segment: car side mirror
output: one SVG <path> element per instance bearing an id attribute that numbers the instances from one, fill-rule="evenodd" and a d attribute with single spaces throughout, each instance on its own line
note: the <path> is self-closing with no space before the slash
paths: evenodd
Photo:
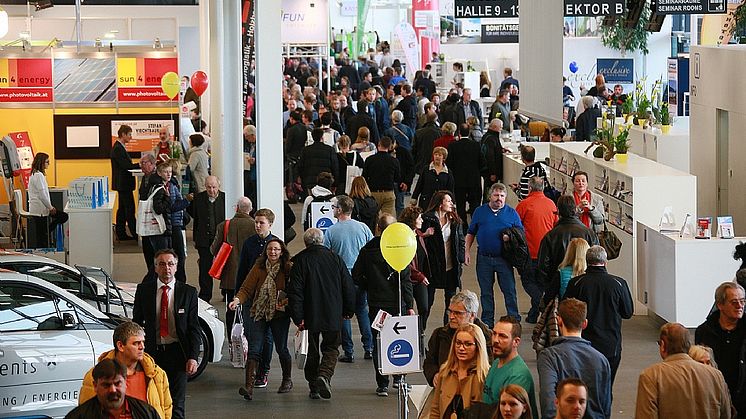
<path id="1" fill-rule="evenodd" d="M 76 321 L 74 316 L 70 313 L 63 313 L 62 323 L 63 327 L 64 328 L 68 329 L 76 327 Z"/>

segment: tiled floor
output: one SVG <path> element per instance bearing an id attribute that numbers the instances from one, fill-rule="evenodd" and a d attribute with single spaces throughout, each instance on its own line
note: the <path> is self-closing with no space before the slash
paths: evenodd
<path id="1" fill-rule="evenodd" d="M 311 400 L 307 397 L 308 389 L 301 370 L 293 370 L 295 387 L 290 394 L 276 394 L 281 375 L 276 356 L 274 357 L 269 387 L 255 390 L 255 400 L 246 403 L 236 392 L 243 381 L 243 370 L 232 368 L 227 359 L 227 346 L 223 350 L 224 358 L 220 363 L 209 365 L 203 376 L 188 385 L 187 406 L 188 416 L 194 418 L 223 417 L 229 416 L 279 418 L 396 418 L 397 406 L 396 394 L 392 391 L 387 399 L 375 396 L 375 383 L 372 361 L 362 360 L 362 351 L 357 326 L 353 326 L 357 356 L 354 364 L 338 364 L 332 382 L 333 395 L 331 401 Z M 659 322 L 645 316 L 636 316 L 623 323 L 623 357 L 613 392 L 614 398 L 612 412 L 615 418 L 633 418 L 638 375 L 642 369 L 660 360 L 656 344 Z M 142 255 L 134 252 L 133 244 L 129 242 L 118 249 L 115 258 L 114 278 L 119 281 L 139 282 L 145 271 Z M 533 371 L 538 386 L 536 371 L 536 357 L 531 347 L 531 326 L 524 324 L 523 338 L 520 353 Z M 196 250 L 190 244 L 187 262 L 188 283 L 197 286 L 197 271 Z M 427 335 L 437 326 L 434 320 L 443 317 L 442 295 L 438 292 L 432 313 Z M 479 292 L 474 267 L 465 268 L 462 279 L 464 287 Z M 528 296 L 518 284 L 519 306 L 522 312 L 528 311 L 529 303 Z M 505 312 L 499 288 L 496 287 L 496 317 Z M 295 254 L 303 248 L 300 234 L 290 245 L 291 254 Z M 426 384 L 422 374 L 412 374 L 407 378 L 411 384 Z M 220 296 L 216 286 L 212 303 L 224 313 L 224 303 L 219 301 Z"/>

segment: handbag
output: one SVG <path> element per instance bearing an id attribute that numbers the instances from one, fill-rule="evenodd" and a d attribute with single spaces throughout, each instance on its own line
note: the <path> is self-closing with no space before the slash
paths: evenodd
<path id="1" fill-rule="evenodd" d="M 600 245 L 606 250 L 607 254 L 607 259 L 612 260 L 618 258 L 620 254 L 622 243 L 615 233 L 613 231 L 609 231 L 606 224 L 606 221 L 604 221 L 604 226 L 603 231 L 598 232 L 597 235 Z"/>
<path id="2" fill-rule="evenodd" d="M 224 240 L 214 259 L 210 269 L 208 273 L 211 277 L 217 280 L 220 280 L 224 267 L 233 249 L 233 245 L 226 242 L 230 220 L 226 220 L 224 226 Z"/>
<path id="3" fill-rule="evenodd" d="M 160 235 L 166 231 L 166 226 L 164 216 L 161 214 L 157 214 L 153 209 L 153 201 L 154 195 L 163 187 L 161 186 L 153 191 L 146 200 L 139 200 L 136 229 L 137 234 L 144 237 Z"/>
<path id="4" fill-rule="evenodd" d="M 351 184 L 355 177 L 362 176 L 363 169 L 357 166 L 356 165 L 356 161 L 358 157 L 358 153 L 355 151 L 352 164 L 347 166 L 346 169 L 345 180 L 346 178 L 345 189 L 345 194 L 349 194 L 351 189 Z"/>
<path id="5" fill-rule="evenodd" d="M 246 362 L 248 351 L 248 342 L 244 332 L 243 321 L 243 317 L 241 314 L 241 304 L 235 309 L 234 322 L 231 332 L 231 338 L 229 348 L 230 355 L 232 366 L 235 368 L 244 368 Z"/>
<path id="6" fill-rule="evenodd" d="M 308 330 L 304 330 L 302 331 L 298 331 L 295 336 L 294 339 L 295 354 L 294 354 L 296 363 L 299 369 L 304 369 L 308 353 Z"/>

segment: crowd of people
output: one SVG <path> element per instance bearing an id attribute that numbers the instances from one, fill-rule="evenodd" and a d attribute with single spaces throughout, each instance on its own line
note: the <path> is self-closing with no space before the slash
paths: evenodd
<path id="1" fill-rule="evenodd" d="M 614 380 L 622 358 L 622 320 L 633 316 L 633 300 L 626 280 L 607 272 L 608 255 L 595 234 L 604 226 L 604 202 L 589 188 L 587 172 L 573 173 L 573 190 L 555 200 L 544 194 L 549 182 L 530 145 L 520 151 L 526 166 L 518 185 L 503 184 L 501 132 L 516 122 L 510 99 L 519 85 L 507 68 L 495 107 L 483 116 L 468 90 L 456 85 L 442 103 L 426 69 L 415 75 L 411 84 L 401 66 L 380 69 L 368 55 L 355 67 L 343 56 L 332 69 L 332 93 L 326 94 L 308 63 L 289 58 L 285 71 L 285 191 L 288 202 L 302 202 L 303 251 L 291 256 L 286 242 L 271 233 L 276 213 L 267 208 L 253 209 L 252 187 L 235 204 L 235 216 L 225 220 L 225 196 L 216 177 L 204 175 L 204 189 L 183 197 L 173 174 L 173 159 L 142 158 L 140 165 L 146 174 L 138 192 L 141 200 L 152 196 L 155 212 L 166 215 L 167 232 L 144 240 L 143 252 L 149 269 L 136 295 L 135 321 L 144 327 L 145 339 L 134 325 L 128 336 L 114 338 L 116 351 L 134 335 L 141 372 L 165 370 L 171 397 L 136 383 L 134 395 L 164 412 L 160 417 L 182 417 L 186 375 L 193 369 L 197 297 L 210 301 L 213 283 L 207 271 L 223 241 L 233 246 L 219 279 L 221 292 L 228 302 L 225 317 L 229 332 L 237 315 L 242 317 L 248 345 L 245 379 L 238 393 L 247 400 L 255 398 L 254 387 L 265 387 L 274 345 L 283 371 L 278 393 L 292 392 L 292 362 L 287 348 L 290 323 L 309 332 L 309 349 L 304 373 L 311 399 L 330 399 L 336 364 L 356 362 L 350 320 L 356 317 L 365 359 L 373 359 L 376 395 L 387 397 L 391 380 L 378 372 L 378 331 L 369 327 L 378 312 L 419 314 L 425 380 L 434 388 L 428 407 L 431 418 L 496 417 L 610 417 Z M 716 290 L 714 311 L 697 330 L 694 340 L 710 349 L 692 347 L 690 335 L 679 323 L 661 327 L 659 344 L 662 361 L 641 373 L 637 399 L 637 417 L 733 417 L 736 411 L 746 411 L 746 333 L 743 286 L 728 281 Z M 394 271 L 381 256 L 381 233 L 397 220 L 414 231 L 418 250 L 398 282 L 390 280 Z M 199 260 L 199 291 L 184 282 L 184 215 L 190 213 Z M 112 390 L 132 381 L 115 362 L 95 367 L 91 376 L 102 406 L 107 399 L 98 390 L 99 383 Z M 533 326 L 539 383 L 518 353 L 525 325 Z M 313 202 L 330 202 L 336 223 L 322 231 L 311 214 Z M 133 190 L 124 172 L 137 165 L 112 152 L 112 166 L 121 191 Z M 527 262 L 516 266 L 505 249 L 515 233 L 525 236 Z M 429 337 L 424 336 L 439 290 L 443 290 L 445 314 Z M 518 304 L 514 267 L 532 304 L 523 319 Z M 256 129 L 248 123 L 244 130 L 244 151 L 255 157 Z M 464 288 L 460 277 L 474 265 L 479 293 Z M 506 315 L 496 315 L 493 286 L 496 279 L 505 302 Z M 123 397 L 116 398 L 134 413 L 141 405 Z M 698 386 L 688 386 L 682 371 L 697 375 Z M 125 205 L 116 230 L 123 235 L 127 218 Z M 520 200 L 515 209 L 507 204 L 508 193 L 516 193 Z M 131 128 L 122 126 L 118 142 L 126 144 Z M 244 173 L 244 181 L 255 182 L 256 174 Z M 119 363 L 130 369 L 135 361 L 123 359 Z M 400 377 L 393 376 L 393 387 L 404 385 Z M 293 214 L 287 203 L 282 213 Z M 194 150 L 204 144 L 193 140 Z"/>

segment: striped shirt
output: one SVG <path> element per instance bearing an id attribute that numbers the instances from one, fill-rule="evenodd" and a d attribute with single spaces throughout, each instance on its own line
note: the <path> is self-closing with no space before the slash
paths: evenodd
<path id="1" fill-rule="evenodd" d="M 530 179 L 537 176 L 545 179 L 546 184 L 546 173 L 540 162 L 535 162 L 534 164 L 526 166 L 523 170 L 520 179 L 519 188 L 515 190 L 519 200 L 523 200 L 528 196 L 529 192 L 529 188 L 528 184 Z"/>

